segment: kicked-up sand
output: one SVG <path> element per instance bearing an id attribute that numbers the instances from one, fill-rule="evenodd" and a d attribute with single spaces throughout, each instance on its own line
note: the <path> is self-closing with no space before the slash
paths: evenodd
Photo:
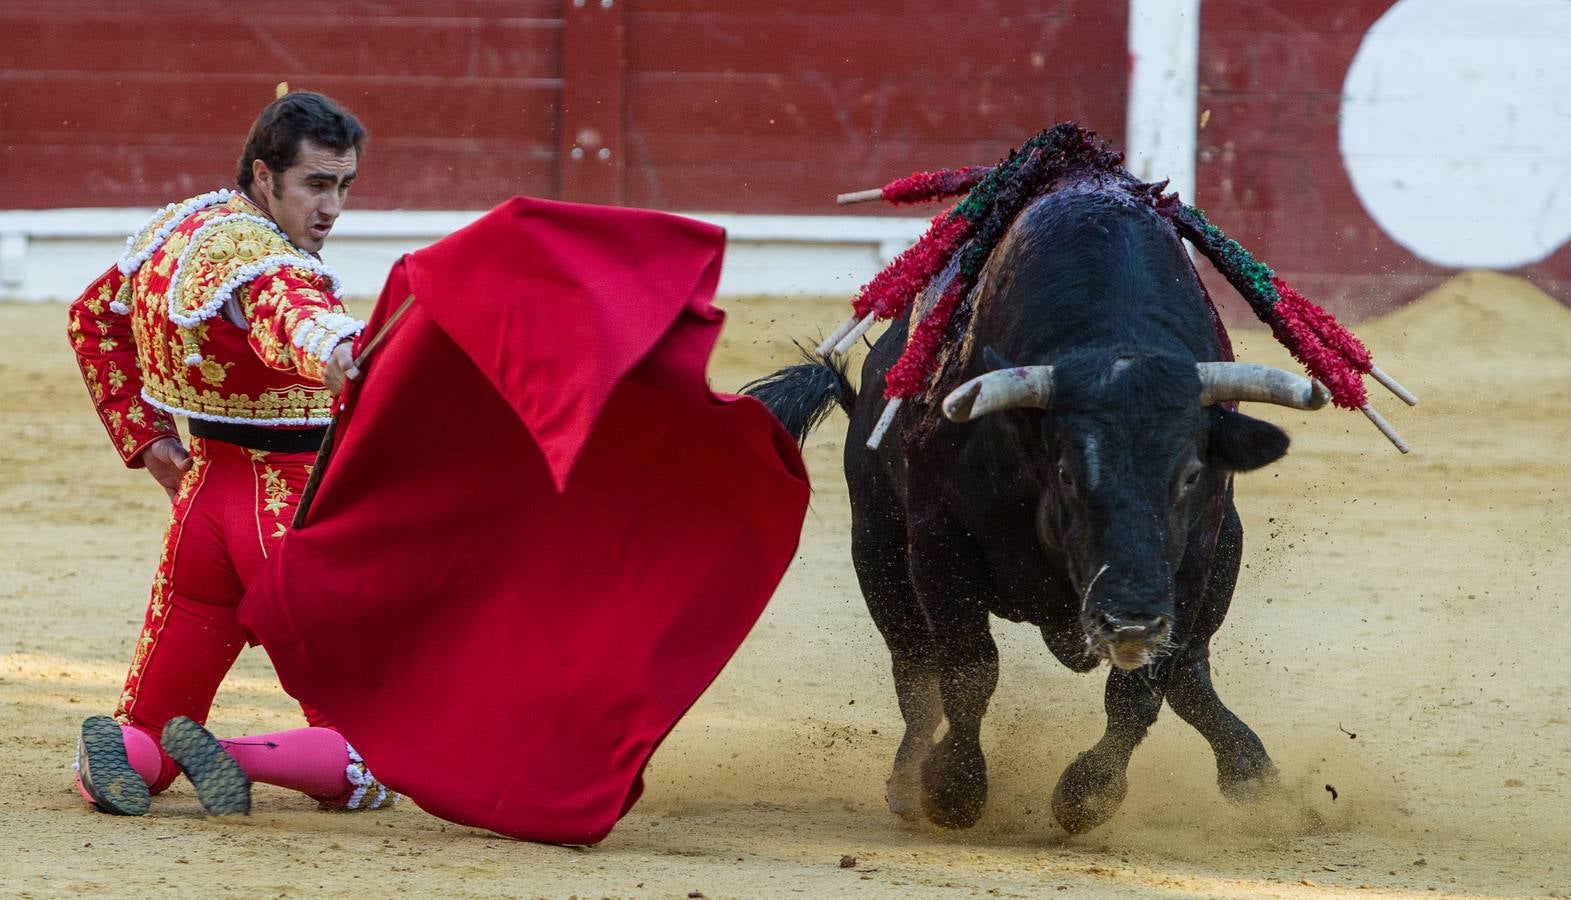
<path id="1" fill-rule="evenodd" d="M 980 826 L 959 833 L 901 826 L 883 807 L 883 782 L 901 729 L 883 645 L 864 609 L 849 559 L 847 495 L 839 464 L 846 420 L 834 412 L 807 445 L 816 490 L 797 560 L 763 619 L 728 668 L 653 759 L 645 798 L 602 846 L 577 850 L 521 843 L 435 820 L 410 804 L 364 814 L 324 814 L 308 799 L 259 785 L 250 818 L 205 819 L 187 785 L 178 782 L 141 820 L 109 817 L 87 810 L 70 785 L 76 726 L 84 716 L 112 710 L 142 615 L 168 503 L 149 477 L 120 468 L 71 363 L 61 305 L 0 307 L 0 814 L 0 896 L 429 894 L 447 896 L 651 897 L 722 896 L 1571 896 L 1571 377 L 1571 311 L 1517 278 L 1463 274 L 1405 309 L 1357 328 L 1383 365 L 1423 398 L 1412 411 L 1373 386 L 1371 396 L 1416 449 L 1403 458 L 1356 412 L 1251 410 L 1290 429 L 1295 445 L 1285 461 L 1237 480 L 1247 554 L 1231 615 L 1212 645 L 1218 691 L 1267 743 L 1289 788 L 1287 799 L 1262 808 L 1237 807 L 1219 796 L 1208 746 L 1168 710 L 1133 759 L 1128 800 L 1109 825 L 1071 838 L 1053 823 L 1047 799 L 1061 769 L 1100 734 L 1102 672 L 1076 676 L 1053 661 L 1031 627 L 996 621 L 1003 675 L 983 732 L 994 788 Z M 717 389 L 730 389 L 793 359 L 792 338 L 815 339 L 845 316 L 845 300 L 749 299 L 726 302 L 730 320 L 710 373 Z M 248 650 L 221 692 L 210 723 L 225 735 L 298 725 L 299 711 L 275 684 L 264 654 Z M 1234 330 L 1240 359 L 1292 366 L 1265 332 Z"/>

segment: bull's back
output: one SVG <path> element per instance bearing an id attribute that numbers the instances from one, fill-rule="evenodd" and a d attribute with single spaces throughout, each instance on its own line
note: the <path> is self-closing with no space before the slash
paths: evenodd
<path id="1" fill-rule="evenodd" d="M 1217 359 L 1220 348 L 1201 284 L 1172 225 L 1149 205 L 1114 188 L 1088 184 L 1047 194 L 1022 211 L 990 258 L 972 326 L 982 337 L 1021 360 L 1050 360 L 1067 351 L 1108 344 L 1136 346 L 1155 351 L 1192 354 L 1197 360 Z"/>

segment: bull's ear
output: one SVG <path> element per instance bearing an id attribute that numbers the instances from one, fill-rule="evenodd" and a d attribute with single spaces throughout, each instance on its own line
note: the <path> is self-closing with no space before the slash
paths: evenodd
<path id="1" fill-rule="evenodd" d="M 1228 471 L 1249 471 L 1263 467 L 1282 458 L 1288 450 L 1290 439 L 1285 431 L 1273 424 L 1214 405 L 1210 410 L 1212 418 L 1207 448 L 1208 464 Z"/>
<path id="2" fill-rule="evenodd" d="M 1011 368 L 1015 368 L 1015 364 L 997 352 L 990 346 L 984 346 L 983 351 L 983 359 L 988 368 L 988 371 L 997 371 Z"/>

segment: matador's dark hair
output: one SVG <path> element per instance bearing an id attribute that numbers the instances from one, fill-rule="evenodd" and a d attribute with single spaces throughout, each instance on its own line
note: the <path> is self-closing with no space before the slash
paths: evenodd
<path id="1" fill-rule="evenodd" d="M 260 158 L 272 172 L 281 173 L 295 163 L 303 140 L 309 140 L 342 154 L 352 149 L 359 155 L 367 136 L 364 128 L 354 116 L 330 98 L 314 92 L 299 91 L 284 94 L 262 110 L 251 130 L 238 164 L 237 181 L 242 191 L 249 191 L 253 183 L 252 161 Z"/>

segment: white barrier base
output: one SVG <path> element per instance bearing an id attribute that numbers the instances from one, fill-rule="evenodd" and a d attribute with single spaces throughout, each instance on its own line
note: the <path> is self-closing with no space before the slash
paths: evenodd
<path id="1" fill-rule="evenodd" d="M 719 288 L 720 295 L 794 295 L 849 296 L 918 237 L 929 222 L 923 217 L 780 216 L 684 213 L 727 229 L 728 247 Z M 0 301 L 69 301 L 120 257 L 126 237 L 144 223 L 154 210 L 129 208 L 0 211 Z M 402 254 L 429 244 L 480 217 L 481 211 L 351 211 L 344 212 L 325 248 L 322 259 L 340 274 L 350 297 L 372 297 L 379 293 L 390 267 Z"/>

